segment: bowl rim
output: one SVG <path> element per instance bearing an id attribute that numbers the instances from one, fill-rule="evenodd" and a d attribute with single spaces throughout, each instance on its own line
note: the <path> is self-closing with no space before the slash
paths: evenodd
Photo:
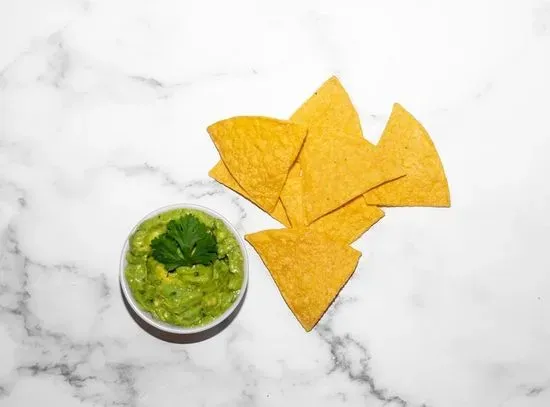
<path id="1" fill-rule="evenodd" d="M 249 268 L 248 255 L 244 240 L 233 225 L 222 215 L 218 212 L 207 207 L 198 204 L 179 203 L 164 206 L 150 212 L 138 221 L 129 233 L 122 248 L 119 266 L 119 281 L 124 297 L 132 309 L 143 321 L 159 330 L 169 333 L 178 334 L 194 334 L 210 330 L 224 321 L 231 315 L 243 300 L 248 287 L 249 273 Z M 141 309 L 136 302 L 134 298 L 124 274 L 127 263 L 126 259 L 126 255 L 129 249 L 129 242 L 130 238 L 141 224 L 147 220 L 160 214 L 175 209 L 192 209 L 204 212 L 209 215 L 222 221 L 234 236 L 236 239 L 243 255 L 243 280 L 239 295 L 225 312 L 209 323 L 204 325 L 193 327 L 184 327 L 167 323 L 156 319 L 148 312 Z"/>

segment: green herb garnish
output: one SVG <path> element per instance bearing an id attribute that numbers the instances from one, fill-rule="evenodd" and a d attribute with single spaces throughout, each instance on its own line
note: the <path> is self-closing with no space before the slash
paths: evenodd
<path id="1" fill-rule="evenodd" d="M 217 256 L 217 243 L 215 238 L 206 226 L 202 223 L 193 215 L 186 215 L 178 219 L 171 220 L 167 225 L 167 231 L 163 234 L 157 237 L 151 242 L 152 254 L 153 258 L 164 265 L 168 271 L 172 271 L 181 266 L 191 266 L 199 264 L 206 265 L 211 263 Z"/>

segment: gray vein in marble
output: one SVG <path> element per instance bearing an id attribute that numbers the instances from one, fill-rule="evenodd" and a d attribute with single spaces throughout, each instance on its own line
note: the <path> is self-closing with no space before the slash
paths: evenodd
<path id="1" fill-rule="evenodd" d="M 42 38 L 43 40 L 32 45 L 14 57 L 12 61 L 5 65 L 0 71 L 0 89 L 5 89 L 8 84 L 6 73 L 16 66 L 23 57 L 46 51 L 43 47 L 47 47 L 47 62 L 48 68 L 36 78 L 36 81 L 52 86 L 57 89 L 63 89 L 70 90 L 70 76 L 71 70 L 81 69 L 82 65 L 76 63 L 77 59 L 73 53 L 78 52 L 69 48 L 66 44 L 64 37 L 67 25 Z M 119 75 L 134 82 L 145 85 L 155 91 L 158 99 L 167 99 L 173 96 L 177 90 L 222 78 L 232 78 L 247 77 L 258 74 L 258 70 L 254 68 L 243 69 L 232 72 L 223 72 L 215 71 L 183 79 L 175 83 L 168 83 L 153 76 L 135 75 L 126 75 L 121 72 L 112 72 L 111 67 L 109 73 Z M 83 8 L 87 10 L 89 6 L 85 0 Z"/>
<path id="2" fill-rule="evenodd" d="M 243 407 L 252 406 L 256 405 L 256 395 L 252 393 L 249 393 L 245 388 L 241 393 L 242 398 L 237 405 L 240 407 L 242 406 Z"/>
<path id="3" fill-rule="evenodd" d="M 171 88 L 193 86 L 211 80 L 212 78 L 216 79 L 228 77 L 246 77 L 258 74 L 258 70 L 254 68 L 252 68 L 245 70 L 240 70 L 232 72 L 212 72 L 196 76 L 181 82 L 170 84 L 151 76 L 131 75 L 128 77 L 131 79 L 152 87 Z"/>
<path id="4" fill-rule="evenodd" d="M 51 85 L 59 89 L 63 86 L 68 74 L 69 69 L 71 68 L 70 55 L 64 44 L 61 31 L 60 31 L 53 34 L 48 38 L 47 43 L 55 48 L 54 50 L 48 59 L 48 70 L 37 78 L 39 82 L 43 82 Z"/>
<path id="5" fill-rule="evenodd" d="M 213 180 L 195 180 L 184 183 L 178 181 L 167 172 L 157 167 L 151 165 L 146 162 L 145 163 L 133 166 L 121 166 L 113 164 L 109 165 L 116 170 L 121 172 L 127 176 L 138 176 L 142 174 L 147 174 L 161 179 L 164 185 L 174 188 L 179 192 L 182 192 L 191 198 L 195 199 L 199 199 L 203 197 L 224 194 L 225 192 L 221 186 L 222 185 Z M 206 189 L 206 191 L 197 193 L 191 191 L 195 189 Z"/>
<path id="6" fill-rule="evenodd" d="M 350 380 L 358 382 L 367 386 L 369 394 L 386 403 L 395 403 L 404 407 L 409 406 L 409 403 L 400 397 L 395 395 L 388 395 L 388 391 L 377 386 L 374 379 L 370 374 L 368 363 L 371 357 L 365 347 L 358 341 L 348 334 L 342 336 L 336 335 L 329 325 L 324 323 L 318 325 L 316 331 L 329 346 L 332 357 L 333 365 L 329 371 L 329 374 L 339 371 L 345 373 Z M 353 368 L 351 358 L 346 354 L 350 348 L 355 348 L 362 355 L 359 362 L 360 369 L 355 372 Z"/>
<path id="7" fill-rule="evenodd" d="M 235 224 L 236 229 L 240 229 L 242 226 L 243 221 L 246 219 L 247 215 L 245 208 L 242 205 L 240 199 L 245 199 L 234 193 L 234 195 L 231 199 L 232 204 L 239 210 L 239 219 Z"/>
<path id="8" fill-rule="evenodd" d="M 88 280 L 91 282 L 100 286 L 100 295 L 101 299 L 108 299 L 112 293 L 107 281 L 106 275 L 103 273 L 95 277 L 91 277 L 74 264 L 67 263 L 53 264 L 49 265 L 32 260 L 28 255 L 22 253 L 19 246 L 15 233 L 12 227 L 8 225 L 8 240 L 12 245 L 11 253 L 22 258 L 25 273 L 28 266 L 34 266 L 46 270 L 54 270 L 58 272 L 67 272 Z"/>
<path id="9" fill-rule="evenodd" d="M 88 358 L 95 349 L 107 347 L 104 343 L 92 343 L 82 346 L 70 341 L 62 348 L 60 357 L 49 357 L 49 353 L 43 354 L 40 362 L 34 362 L 27 364 L 21 364 L 16 370 L 19 375 L 61 377 L 71 388 L 73 395 L 82 401 L 92 401 L 105 406 L 110 405 L 133 406 L 137 405 L 139 392 L 136 387 L 136 375 L 147 368 L 171 366 L 175 363 L 155 363 L 139 364 L 123 362 L 109 362 L 96 374 L 87 374 L 86 369 L 90 370 Z M 212 369 L 204 369 L 195 365 L 188 355 L 187 351 L 184 350 L 185 359 L 174 362 L 180 367 L 182 362 L 187 362 L 186 369 L 213 373 Z M 93 393 L 95 381 L 108 388 L 109 392 L 102 391 Z M 48 350 L 55 346 L 60 347 L 61 343 L 49 344 Z M 40 346 L 48 345 L 41 341 Z M 81 367 L 84 372 L 79 372 Z"/>
<path id="10" fill-rule="evenodd" d="M 27 264 L 28 260 L 21 252 L 12 227 L 8 225 L 6 242 L 4 250 L 8 253 L 13 255 L 14 263 L 15 263 L 12 272 L 16 272 L 17 275 L 21 276 L 20 287 L 15 293 L 17 297 L 16 306 L 15 308 L 2 307 L 2 309 L 23 319 L 23 324 L 28 336 L 31 336 L 31 331 L 28 325 L 27 316 L 30 312 L 28 305 L 28 301 L 30 297 L 28 289 L 28 281 Z"/>
<path id="11" fill-rule="evenodd" d="M 138 392 L 135 385 L 135 375 L 136 371 L 144 369 L 130 364 L 119 363 L 121 364 L 115 364 L 114 369 L 118 376 L 117 380 L 117 384 L 120 384 L 123 388 L 125 392 L 126 396 L 126 400 L 122 403 L 115 403 L 116 405 L 133 406 L 137 405 Z"/>
<path id="12" fill-rule="evenodd" d="M 413 405 L 398 395 L 391 394 L 389 390 L 379 387 L 376 382 L 370 371 L 369 362 L 371 356 L 367 348 L 361 343 L 348 333 L 341 335 L 336 334 L 331 326 L 333 317 L 344 304 L 355 302 L 357 300 L 352 297 L 347 297 L 340 295 L 336 300 L 315 329 L 315 331 L 320 337 L 329 347 L 332 359 L 332 365 L 328 372 L 329 375 L 338 372 L 346 374 L 349 380 L 365 385 L 369 395 L 384 403 L 384 405 L 398 405 L 402 407 L 410 407 Z M 356 364 L 356 358 L 349 355 L 351 348 L 358 352 L 361 356 Z M 422 404 L 418 407 L 428 407 L 426 404 Z"/>
<path id="13" fill-rule="evenodd" d="M 17 196 L 17 203 L 20 208 L 25 208 L 27 205 L 27 194 L 26 190 L 22 188 L 14 182 L 0 178 L 0 191 L 6 187 L 12 190 Z M 2 148 L 2 144 L 0 142 L 0 148 Z"/>
<path id="14" fill-rule="evenodd" d="M 69 52 L 65 47 L 63 41 L 63 31 L 66 27 L 63 28 L 55 31 L 44 39 L 42 44 L 55 48 L 54 49 L 48 59 L 48 70 L 43 74 L 37 77 L 37 81 L 49 84 L 59 89 L 66 77 L 70 66 Z M 6 64 L 0 71 L 0 89 L 5 89 L 7 85 L 6 73 L 16 66 L 20 60 L 26 56 L 36 53 L 39 49 L 37 44 L 32 44 L 14 57 L 13 60 Z"/>
<path id="15" fill-rule="evenodd" d="M 228 194 L 232 195 L 229 200 L 237 209 L 239 213 L 239 217 L 235 225 L 238 229 L 242 226 L 242 222 L 246 219 L 247 213 L 240 200 L 244 198 L 230 190 L 221 184 L 214 180 L 194 180 L 183 183 L 176 180 L 172 175 L 158 167 L 146 163 L 129 166 L 120 166 L 110 162 L 109 167 L 114 169 L 129 177 L 138 176 L 145 174 L 151 176 L 156 177 L 161 179 L 163 184 L 185 194 L 188 198 L 195 199 L 199 199 L 208 196 L 219 196 Z M 197 190 L 201 192 L 193 192 Z"/>
<path id="16" fill-rule="evenodd" d="M 244 386 L 240 391 L 240 397 L 236 405 L 245 407 L 257 405 L 260 395 L 258 389 L 261 380 L 266 378 L 261 371 L 258 371 L 255 365 L 251 363 L 243 363 L 243 360 L 233 351 L 232 347 L 235 342 L 250 334 L 241 324 L 235 324 L 233 331 L 225 342 L 226 353 L 232 356 L 230 360 L 231 365 L 234 371 L 242 377 L 244 382 Z"/>
<path id="17" fill-rule="evenodd" d="M 128 77 L 132 80 L 144 85 L 148 86 L 152 88 L 159 88 L 163 90 L 172 90 L 190 86 L 194 83 L 192 81 L 180 83 L 167 83 L 159 80 L 154 77 L 149 77 L 137 75 L 131 75 Z"/>
<path id="18" fill-rule="evenodd" d="M 12 271 L 17 272 L 17 275 L 21 276 L 20 287 L 11 290 L 17 295 L 16 307 L 11 307 L 1 306 L 0 309 L 13 315 L 22 318 L 23 323 L 23 327 L 29 338 L 46 336 L 52 338 L 56 341 L 72 342 L 66 335 L 58 332 L 53 332 L 41 327 L 38 321 L 31 321 L 33 314 L 29 308 L 28 303 L 30 296 L 28 285 L 29 278 L 28 271 L 29 266 L 75 274 L 92 282 L 100 285 L 100 299 L 106 302 L 100 307 L 99 312 L 102 312 L 108 308 L 108 301 L 111 295 L 111 291 L 104 274 L 97 277 L 90 277 L 75 266 L 70 264 L 62 264 L 46 265 L 35 261 L 21 251 L 16 234 L 12 226 L 8 224 L 7 233 L 7 237 L 5 247 L 6 252 L 12 255 L 14 260 L 14 266 Z"/>
<path id="19" fill-rule="evenodd" d="M 253 365 L 242 366 L 242 365 L 238 360 L 232 364 L 235 369 L 245 380 L 245 387 L 241 391 L 241 402 L 239 405 L 245 406 L 254 405 L 257 398 L 258 386 L 259 382 L 258 378 L 259 376 L 255 369 Z"/>
<path id="20" fill-rule="evenodd" d="M 29 365 L 19 366 L 17 370 L 19 374 L 33 376 L 51 376 L 60 377 L 71 387 L 73 394 L 81 401 L 92 401 L 99 402 L 103 405 L 110 405 L 133 406 L 137 405 L 138 392 L 135 385 L 135 376 L 137 371 L 142 371 L 145 367 L 124 363 L 117 363 L 107 364 L 106 366 L 115 376 L 114 380 L 109 380 L 107 375 L 103 378 L 97 375 L 82 375 L 77 372 L 78 368 L 85 363 L 85 356 L 82 360 L 72 363 L 63 362 L 45 363 L 34 363 Z M 105 394 L 101 393 L 94 393 L 88 394 L 86 388 L 90 383 L 95 381 L 101 383 L 107 386 L 111 384 L 115 385 L 117 390 L 115 394 L 115 400 L 106 400 Z"/>
<path id="21" fill-rule="evenodd" d="M 531 397 L 536 397 L 546 390 L 546 387 L 538 386 L 537 386 L 530 388 L 525 394 L 526 396 Z"/>
<path id="22" fill-rule="evenodd" d="M 341 400 L 345 402 L 347 402 L 347 395 L 345 393 L 341 392 L 338 392 L 334 395 L 337 397 Z"/>
<path id="23" fill-rule="evenodd" d="M 95 376 L 80 376 L 74 373 L 81 362 L 70 365 L 66 363 L 42 364 L 37 362 L 30 365 L 17 367 L 17 371 L 21 373 L 28 373 L 32 376 L 36 376 L 44 374 L 50 374 L 60 376 L 72 387 L 79 388 L 83 387 L 84 383 L 88 380 L 98 378 Z"/>
<path id="24" fill-rule="evenodd" d="M 492 90 L 493 89 L 493 85 L 492 82 L 488 82 L 475 94 L 474 98 L 475 100 L 479 100 L 483 98 L 489 94 Z"/>
<path id="25" fill-rule="evenodd" d="M 19 287 L 10 287 L 16 290 L 19 297 L 15 308 L 3 307 L 0 310 L 18 317 L 21 321 L 28 340 L 22 340 L 32 347 L 28 350 L 37 349 L 42 349 L 39 361 L 28 364 L 23 363 L 15 369 L 19 375 L 37 376 L 42 375 L 60 376 L 73 389 L 73 393 L 82 401 L 92 399 L 96 401 L 104 401 L 104 394 L 86 395 L 85 386 L 90 381 L 96 380 L 107 385 L 108 379 L 95 376 L 78 374 L 77 370 L 95 349 L 104 347 L 105 342 L 90 342 L 78 343 L 62 333 L 50 331 L 41 327 L 28 306 L 30 295 L 28 288 L 28 266 L 47 267 L 33 261 L 20 250 L 15 233 L 10 225 L 8 229 L 8 237 L 5 245 L 8 253 L 12 255 L 18 266 L 11 269 L 23 277 Z M 136 391 L 134 385 L 134 372 L 138 367 L 122 364 L 116 364 L 111 367 L 117 377 L 114 384 L 121 388 L 125 396 L 113 404 L 126 405 L 135 405 Z M 76 267 L 68 265 L 55 265 L 48 267 L 63 272 L 80 273 Z M 110 290 L 105 279 L 103 275 L 99 278 L 104 296 L 108 298 Z M 0 395 L 1 397 L 9 395 L 9 391 L 4 383 Z M 34 356 L 30 360 L 37 360 Z"/>
<path id="26" fill-rule="evenodd" d="M 153 77 L 149 77 L 137 75 L 130 75 L 129 79 L 142 85 L 149 87 L 157 93 L 159 99 L 167 99 L 173 96 L 174 92 L 182 88 L 190 87 L 194 82 L 187 82 L 170 84 L 159 80 Z"/>
<path id="27" fill-rule="evenodd" d="M 250 68 L 249 70 L 243 70 L 232 72 L 213 72 L 204 74 L 176 83 L 168 83 L 155 77 L 138 75 L 129 75 L 130 79 L 159 91 L 163 91 L 162 98 L 167 98 L 173 95 L 173 91 L 180 89 L 199 85 L 202 83 L 207 82 L 213 79 L 217 80 L 221 78 L 246 77 L 258 74 L 258 70 L 254 68 Z"/>
<path id="28" fill-rule="evenodd" d="M 0 70 L 0 89 L 4 89 L 5 85 L 5 79 L 4 79 L 6 72 L 8 72 L 12 66 L 14 66 L 18 61 L 18 60 L 29 52 L 29 49 L 24 50 L 18 54 Z"/>
<path id="29" fill-rule="evenodd" d="M 165 88 L 169 87 L 178 86 L 179 85 L 167 85 L 152 77 L 134 76 L 130 76 L 130 78 L 134 80 L 149 86 L 154 87 Z"/>

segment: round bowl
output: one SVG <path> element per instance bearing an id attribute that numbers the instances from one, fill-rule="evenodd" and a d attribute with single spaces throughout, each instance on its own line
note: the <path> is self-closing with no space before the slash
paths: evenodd
<path id="1" fill-rule="evenodd" d="M 200 205 L 190 204 L 176 204 L 162 207 L 148 214 L 138 222 L 130 232 L 123 246 L 120 262 L 119 279 L 123 295 L 131 308 L 144 322 L 161 331 L 174 334 L 194 334 L 207 331 L 219 325 L 231 315 L 244 299 L 244 295 L 247 289 L 249 273 L 248 264 L 248 256 L 243 238 L 239 234 L 231 223 L 227 219 L 217 212 L 209 208 Z M 224 222 L 224 223 L 236 238 L 243 255 L 243 280 L 239 295 L 227 310 L 217 318 L 209 323 L 204 325 L 193 327 L 184 327 L 171 324 L 156 319 L 148 312 L 141 309 L 134 299 L 131 291 L 125 277 L 125 269 L 127 264 L 126 257 L 130 238 L 139 226 L 148 219 L 162 213 L 174 209 L 192 209 L 201 211 Z"/>

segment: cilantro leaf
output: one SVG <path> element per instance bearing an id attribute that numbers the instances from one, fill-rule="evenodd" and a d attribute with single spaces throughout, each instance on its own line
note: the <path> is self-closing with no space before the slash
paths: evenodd
<path id="1" fill-rule="evenodd" d="M 183 266 L 192 266 L 198 264 L 208 265 L 217 257 L 217 243 L 215 238 L 207 227 L 193 215 L 185 215 L 178 219 L 171 220 L 167 225 L 167 229 L 165 233 L 157 237 L 151 242 L 152 254 L 153 258 L 164 265 L 168 271 L 172 271 L 178 267 Z"/>
<path id="2" fill-rule="evenodd" d="M 172 271 L 181 265 L 182 259 L 182 253 L 176 241 L 169 237 L 165 234 L 157 237 L 151 243 L 152 250 L 152 254 L 153 258 L 164 265 L 168 271 Z"/>
<path id="3" fill-rule="evenodd" d="M 195 260 L 198 264 L 208 264 L 217 258 L 217 243 L 214 236 L 211 234 L 207 234 L 205 237 L 197 241 L 193 250 L 192 251 L 192 255 Z"/>

